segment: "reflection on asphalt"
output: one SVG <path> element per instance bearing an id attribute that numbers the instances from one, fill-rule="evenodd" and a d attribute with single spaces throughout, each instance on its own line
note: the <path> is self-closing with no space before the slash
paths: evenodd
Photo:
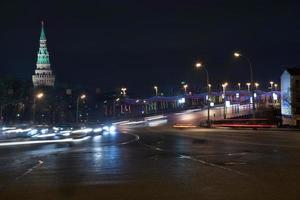
<path id="1" fill-rule="evenodd" d="M 299 197 L 298 186 L 300 182 L 300 137 L 296 132 L 248 131 L 239 131 L 195 129 L 178 130 L 167 127 L 159 127 L 153 128 L 141 127 L 137 128 L 123 126 L 114 134 L 97 135 L 79 143 L 41 144 L 5 147 L 0 147 L 0 194 L 7 199 L 11 197 L 18 198 L 21 194 L 36 197 L 41 197 L 43 191 L 53 192 L 53 197 L 64 199 L 73 186 L 79 194 L 83 192 L 91 192 L 96 196 L 114 197 L 118 194 L 130 200 L 130 193 L 136 194 L 131 199 L 154 199 L 179 199 L 186 198 L 193 199 L 200 195 L 205 199 L 227 197 L 231 199 L 235 197 L 239 199 L 267 199 L 271 197 L 288 197 L 285 199 L 291 199 Z M 263 195 L 259 196 L 259 191 L 264 191 Z M 79 195 L 77 199 L 85 199 Z M 57 193 L 62 190 L 67 192 Z"/>

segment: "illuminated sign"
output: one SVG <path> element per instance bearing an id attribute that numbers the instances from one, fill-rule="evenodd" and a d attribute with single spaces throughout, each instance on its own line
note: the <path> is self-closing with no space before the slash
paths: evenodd
<path id="1" fill-rule="evenodd" d="M 290 74 L 286 71 L 282 74 L 281 79 L 281 114 L 283 115 L 290 116 L 292 115 L 291 102 L 291 79 Z M 273 95 L 273 99 L 274 101 L 274 97 Z"/>

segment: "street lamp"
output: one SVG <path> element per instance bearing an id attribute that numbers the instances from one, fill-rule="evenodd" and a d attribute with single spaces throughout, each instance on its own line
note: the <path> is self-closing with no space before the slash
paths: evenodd
<path id="1" fill-rule="evenodd" d="M 199 63 L 196 63 L 195 67 L 197 68 L 201 68 L 202 67 L 202 63 L 198 62 Z"/>
<path id="2" fill-rule="evenodd" d="M 224 98 L 225 100 L 225 96 L 226 88 L 228 85 L 228 83 L 226 82 L 222 84 L 223 92 Z"/>
<path id="3" fill-rule="evenodd" d="M 206 78 L 207 94 L 208 97 L 207 100 L 208 107 L 207 112 L 207 121 L 209 127 L 210 125 L 210 98 L 211 88 L 211 84 L 209 82 L 209 75 L 208 71 L 205 66 L 202 66 L 204 65 L 200 62 L 197 62 L 195 65 L 196 68 L 198 69 L 203 68 L 205 70 L 206 74 Z"/>
<path id="4" fill-rule="evenodd" d="M 79 104 L 80 100 L 84 100 L 86 97 L 86 95 L 85 94 L 82 94 L 77 97 L 76 112 L 76 123 L 78 123 L 79 119 Z"/>
<path id="5" fill-rule="evenodd" d="M 234 56 L 238 58 L 239 57 L 242 55 L 238 52 L 234 52 Z"/>
<path id="6" fill-rule="evenodd" d="M 272 92 L 273 88 L 273 85 L 274 83 L 275 82 L 271 81 L 269 82 L 271 87 L 270 86 Z"/>
<path id="7" fill-rule="evenodd" d="M 159 87 L 155 86 L 154 85 L 155 95 L 158 96 L 158 88 Z"/>
<path id="8" fill-rule="evenodd" d="M 226 88 L 228 85 L 228 83 L 226 82 L 222 84 L 223 91 L 224 101 L 224 119 L 226 119 Z"/>
<path id="9" fill-rule="evenodd" d="M 35 122 L 36 108 L 36 99 L 40 99 L 44 97 L 44 93 L 40 92 L 40 93 L 35 94 L 33 100 L 33 113 L 32 120 L 34 124 Z"/>
<path id="10" fill-rule="evenodd" d="M 250 91 L 250 89 L 251 83 L 246 83 L 248 90 L 249 93 Z"/>
<path id="11" fill-rule="evenodd" d="M 211 89 L 212 85 L 210 84 L 208 84 L 208 93 L 210 94 L 211 93 Z"/>
<path id="12" fill-rule="evenodd" d="M 233 56 L 237 58 L 242 57 L 244 57 L 247 61 L 249 65 L 250 69 L 250 83 L 251 83 L 249 87 L 249 92 L 251 89 L 252 95 L 252 102 L 253 100 L 252 104 L 253 114 L 253 118 L 255 118 L 255 106 L 254 91 L 252 87 L 254 86 L 253 77 L 253 68 L 252 64 L 250 60 L 247 56 L 243 55 L 242 54 L 238 52 L 234 52 Z"/>
<path id="13" fill-rule="evenodd" d="M 204 65 L 200 62 L 197 62 L 195 65 L 196 68 L 198 69 L 203 68 L 205 70 L 206 74 L 206 83 L 207 81 L 206 85 L 208 89 L 208 91 L 207 89 L 208 93 L 211 86 L 209 82 L 209 76 L 208 71 Z"/>
<path id="14" fill-rule="evenodd" d="M 260 84 L 256 82 L 255 85 L 256 91 L 258 89 L 259 85 Z"/>
<path id="15" fill-rule="evenodd" d="M 275 83 L 274 86 L 275 90 L 277 90 L 278 84 Z"/>
<path id="16" fill-rule="evenodd" d="M 185 93 L 186 94 L 187 93 L 187 89 L 188 85 L 186 84 L 184 85 L 183 86 Z"/>
<path id="17" fill-rule="evenodd" d="M 122 93 L 125 98 L 126 94 L 127 88 L 121 88 L 121 92 L 122 90 L 121 95 Z"/>
<path id="18" fill-rule="evenodd" d="M 239 105 L 237 108 L 238 108 L 238 112 L 239 114 L 240 105 L 240 104 L 241 100 L 240 102 L 241 96 L 241 92 L 240 94 L 241 90 L 240 92 L 241 88 L 241 84 L 242 83 L 238 82 L 238 97 L 237 95 L 238 99 Z"/>

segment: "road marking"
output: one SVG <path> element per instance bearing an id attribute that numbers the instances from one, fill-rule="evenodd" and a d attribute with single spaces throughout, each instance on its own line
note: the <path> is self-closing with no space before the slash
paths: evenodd
<path id="1" fill-rule="evenodd" d="M 183 155 L 176 152 L 170 152 L 164 149 L 151 145 L 142 142 L 140 143 L 147 147 L 153 150 L 163 152 L 169 153 L 173 153 L 179 157 L 180 158 L 189 160 L 200 163 L 201 164 L 216 168 L 217 168 L 231 172 L 232 172 L 241 176 L 249 176 L 248 174 L 241 172 L 240 171 L 225 167 L 212 163 L 199 159 L 193 157 L 188 155 Z"/>
<path id="2" fill-rule="evenodd" d="M 201 164 L 217 168 L 232 172 L 242 176 L 249 176 L 248 174 L 241 172 L 237 170 L 234 170 L 230 168 L 225 167 L 215 164 L 199 159 L 191 157 L 192 156 L 187 156 L 178 154 L 180 157 L 181 158 L 190 160 L 201 163 Z"/>
<path id="3" fill-rule="evenodd" d="M 38 163 L 32 167 L 28 169 L 21 175 L 17 177 L 16 176 L 16 180 L 18 180 L 25 176 L 29 174 L 35 169 L 41 166 L 41 164 L 42 166 L 44 162 L 42 160 L 38 160 Z"/>
<path id="4" fill-rule="evenodd" d="M 134 139 L 124 142 L 120 143 L 121 145 L 125 145 L 130 143 L 139 141 L 140 137 L 138 135 L 131 133 L 124 133 L 122 134 L 126 134 L 136 137 Z"/>

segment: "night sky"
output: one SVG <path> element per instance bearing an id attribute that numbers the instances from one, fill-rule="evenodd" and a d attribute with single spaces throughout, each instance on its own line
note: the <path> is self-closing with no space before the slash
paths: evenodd
<path id="1" fill-rule="evenodd" d="M 26 1 L 0 1 L 0 71 L 1 75 L 15 76 L 24 79 L 30 79 L 34 71 L 37 53 L 39 45 L 40 21 L 44 19 L 51 65 L 59 83 L 71 83 L 101 88 L 107 91 L 123 86 L 137 93 L 144 91 L 153 92 L 153 85 L 158 85 L 161 89 L 179 85 L 182 80 L 192 84 L 205 84 L 205 71 L 196 71 L 193 67 L 195 61 L 200 58 L 206 66 L 210 74 L 214 88 L 224 81 L 233 82 L 249 80 L 249 68 L 245 59 L 237 60 L 232 57 L 233 51 L 239 50 L 250 58 L 254 65 L 254 76 L 256 80 L 266 84 L 271 80 L 279 81 L 280 76 L 284 67 L 300 64 L 300 4 L 295 1 L 282 1 L 278 3 L 266 0 L 236 1 L 215 1 L 211 0 L 177 1 L 162 0 L 158 1 L 115 1 L 111 0 L 101 1 L 64 1 L 60 0 Z"/>

